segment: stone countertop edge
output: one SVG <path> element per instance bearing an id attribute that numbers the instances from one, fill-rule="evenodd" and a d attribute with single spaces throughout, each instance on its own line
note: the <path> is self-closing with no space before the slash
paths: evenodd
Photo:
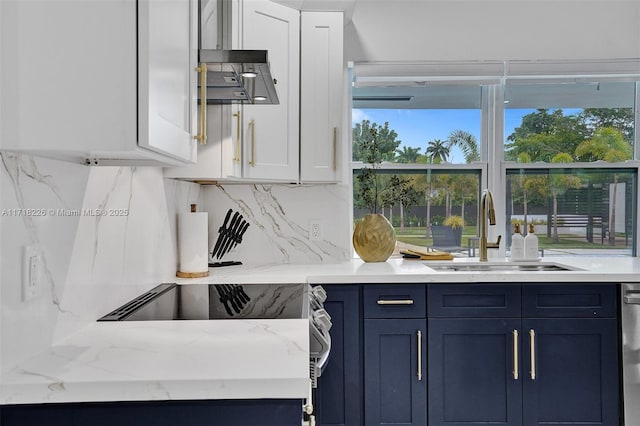
<path id="1" fill-rule="evenodd" d="M 52 345 L 48 350 L 1 374 L 1 404 L 57 403 L 70 402 L 210 399 L 306 398 L 309 391 L 309 327 L 307 319 L 283 319 L 279 320 L 246 320 L 109 322 L 93 323 L 75 334 Z"/>
<path id="2" fill-rule="evenodd" d="M 541 263 L 551 263 L 565 265 L 577 269 L 569 271 L 522 271 L 458 272 L 437 271 L 429 268 L 429 264 L 458 263 L 479 263 L 478 258 L 456 258 L 452 261 L 426 261 L 392 258 L 384 262 L 366 263 L 359 259 L 337 263 L 311 264 L 245 265 L 222 268 L 210 268 L 209 277 L 193 279 L 176 279 L 177 284 L 212 284 L 223 283 L 246 284 L 273 283 L 346 284 L 425 283 L 448 283 L 511 282 L 515 283 L 530 282 L 562 282 L 566 283 L 603 282 L 640 282 L 640 258 L 625 256 L 552 256 L 542 258 Z M 489 259 L 489 263 L 500 262 L 510 263 L 505 259 Z"/>

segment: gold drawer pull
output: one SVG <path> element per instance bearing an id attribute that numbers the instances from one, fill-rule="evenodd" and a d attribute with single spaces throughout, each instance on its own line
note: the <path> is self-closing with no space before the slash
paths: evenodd
<path id="1" fill-rule="evenodd" d="M 337 127 L 333 127 L 333 159 L 332 157 L 333 164 L 333 171 L 337 171 L 337 131 L 338 131 Z"/>
<path id="2" fill-rule="evenodd" d="M 232 114 L 236 119 L 236 130 L 237 136 L 235 145 L 233 161 L 239 164 L 240 160 L 240 155 L 242 143 L 241 134 L 241 115 L 240 111 Z"/>
<path id="3" fill-rule="evenodd" d="M 206 63 L 202 63 L 194 69 L 199 73 L 200 81 L 200 118 L 198 134 L 193 137 L 194 139 L 198 141 L 202 144 L 206 144 L 207 122 L 207 71 L 208 71 Z"/>
<path id="4" fill-rule="evenodd" d="M 531 380 L 536 380 L 536 370 L 535 349 L 535 332 L 532 328 L 529 333 L 530 335 L 530 357 L 531 365 L 530 374 Z"/>
<path id="5" fill-rule="evenodd" d="M 421 330 L 417 330 L 417 373 L 418 381 L 422 381 L 422 361 L 421 363 L 422 355 L 422 348 L 421 350 L 422 342 L 422 335 Z"/>
<path id="6" fill-rule="evenodd" d="M 252 119 L 249 124 L 251 128 L 251 154 L 249 163 L 253 168 L 256 164 L 255 159 L 255 121 Z"/>
<path id="7" fill-rule="evenodd" d="M 518 360 L 519 356 L 518 351 L 518 330 L 513 330 L 513 376 L 514 380 L 518 380 L 519 376 L 519 369 Z"/>
<path id="8" fill-rule="evenodd" d="M 379 299 L 381 300 L 377 300 L 377 304 L 380 305 L 413 305 L 414 301 L 410 299 L 400 300 L 389 300 Z"/>

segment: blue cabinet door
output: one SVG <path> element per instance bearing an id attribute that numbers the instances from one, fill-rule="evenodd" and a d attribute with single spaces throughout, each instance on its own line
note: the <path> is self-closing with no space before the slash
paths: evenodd
<path id="1" fill-rule="evenodd" d="M 526 341 L 523 390 L 524 398 L 524 426 L 551 425 L 586 425 L 619 426 L 617 334 L 617 323 L 615 319 L 555 319 L 523 319 L 524 340 Z"/>
<path id="2" fill-rule="evenodd" d="M 470 318 L 466 319 L 448 318 L 446 319 L 429 319 L 429 335 L 428 339 L 429 351 L 429 426 L 456 426 L 491 425 L 522 426 L 521 342 L 520 331 L 520 319 Z"/>
<path id="3" fill-rule="evenodd" d="M 364 327 L 364 425 L 369 426 L 386 425 L 384 426 L 405 425 L 425 426 L 427 419 L 426 380 L 426 319 L 365 319 Z"/>
<path id="4" fill-rule="evenodd" d="M 327 362 L 318 380 L 318 386 L 316 394 L 316 421 L 319 426 L 360 426 L 362 422 L 362 411 L 361 360 L 360 350 L 361 344 L 361 332 L 360 285 L 324 285 L 328 297 L 324 303 L 324 307 L 330 315 L 333 324 L 330 331 L 331 339 L 331 351 Z"/>

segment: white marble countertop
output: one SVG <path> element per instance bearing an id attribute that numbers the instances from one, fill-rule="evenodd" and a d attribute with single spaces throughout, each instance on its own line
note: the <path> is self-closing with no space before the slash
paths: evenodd
<path id="1" fill-rule="evenodd" d="M 293 264 L 237 266 L 210 268 L 208 277 L 195 279 L 177 279 L 176 283 L 238 283 L 291 283 L 308 282 L 312 284 L 387 283 L 514 282 L 640 282 L 640 259 L 627 256 L 560 256 L 556 257 L 545 257 L 538 263 L 565 265 L 575 270 L 567 271 L 534 271 L 450 272 L 433 270 L 429 265 L 480 263 L 478 258 L 459 257 L 451 261 L 423 261 L 398 258 L 392 258 L 384 262 L 366 263 L 358 259 L 349 262 L 316 264 Z M 489 259 L 489 263 L 511 263 L 504 259 Z M 527 262 L 533 265 L 538 262 Z"/>
<path id="2" fill-rule="evenodd" d="M 270 320 L 156 321 L 130 322 L 96 322 L 68 338 L 53 345 L 48 352 L 42 353 L 2 375 L 2 404 L 107 401 L 202 399 L 303 398 L 309 392 L 309 323 L 303 319 Z"/>
<path id="3" fill-rule="evenodd" d="M 93 323 L 77 333 L 53 344 L 48 351 L 39 354 L 1 375 L 1 404 L 58 402 L 193 399 L 270 398 L 304 398 L 308 393 L 308 321 L 299 319 L 273 320 L 155 321 Z M 557 272 L 504 271 L 500 272 L 438 272 L 428 267 L 430 262 L 396 259 L 381 263 L 365 263 L 359 260 L 332 264 L 290 264 L 210 268 L 210 277 L 195 279 L 175 279 L 179 284 L 236 283 L 302 283 L 321 284 L 356 283 L 541 282 L 640 282 L 640 258 L 581 256 L 577 257 L 545 257 L 543 262 L 567 265 L 576 270 Z M 452 263 L 478 262 L 477 258 L 456 258 Z M 505 261 L 491 258 L 491 263 Z"/>

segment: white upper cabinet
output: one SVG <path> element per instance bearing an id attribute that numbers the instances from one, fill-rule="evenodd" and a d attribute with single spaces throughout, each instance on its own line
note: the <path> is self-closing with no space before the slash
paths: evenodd
<path id="1" fill-rule="evenodd" d="M 181 178 L 203 183 L 219 181 L 322 182 L 340 182 L 342 140 L 348 136 L 342 129 L 344 80 L 343 51 L 343 12 L 302 12 L 265 0 L 230 0 L 230 14 L 225 16 L 222 33 L 228 38 L 219 44 L 228 49 L 267 50 L 271 72 L 279 101 L 277 105 L 244 104 L 224 105 L 209 105 L 207 116 L 207 144 L 198 147 L 198 164 L 190 166 L 165 169 L 165 177 Z M 202 21 L 215 22 L 206 13 Z"/>
<path id="2" fill-rule="evenodd" d="M 300 181 L 305 182 L 335 182 L 340 180 L 340 164 L 341 140 L 345 136 L 342 131 L 343 79 L 344 68 L 343 63 L 343 12 L 302 12 L 301 25 L 301 105 L 300 119 L 301 127 L 300 152 Z"/>
<path id="3" fill-rule="evenodd" d="M 295 182 L 299 181 L 299 100 L 300 68 L 300 12 L 267 0 L 231 0 L 223 3 L 231 10 L 204 7 L 202 22 L 217 25 L 213 14 L 220 13 L 224 16 L 222 32 L 224 40 L 218 40 L 217 47 L 240 50 L 267 50 L 271 73 L 276 82 L 275 87 L 279 101 L 277 105 L 244 104 L 208 105 L 207 118 L 207 144 L 198 146 L 198 164 L 185 167 L 165 168 L 165 177 L 185 179 L 203 183 L 226 181 L 254 181 Z M 204 28 L 203 34 L 215 33 L 212 28 Z M 212 36 L 207 39 L 207 48 L 215 48 L 211 42 Z"/>
<path id="4" fill-rule="evenodd" d="M 300 18 L 299 11 L 268 1 L 247 0 L 243 2 L 242 15 L 242 32 L 239 48 L 244 49 L 267 50 L 272 76 L 276 82 L 276 90 L 279 101 L 278 105 L 256 105 L 245 104 L 242 108 L 242 158 L 243 178 L 297 182 L 299 170 L 299 148 Z"/>
<path id="5" fill-rule="evenodd" d="M 195 71 L 197 55 L 197 0 L 85 0 L 81 1 L 39 0 L 3 0 L 0 26 L 2 63 L 1 68 L 2 112 L 0 149 L 100 165 L 149 165 L 184 164 L 196 161 L 196 143 L 193 138 L 196 129 L 197 75 Z"/>

